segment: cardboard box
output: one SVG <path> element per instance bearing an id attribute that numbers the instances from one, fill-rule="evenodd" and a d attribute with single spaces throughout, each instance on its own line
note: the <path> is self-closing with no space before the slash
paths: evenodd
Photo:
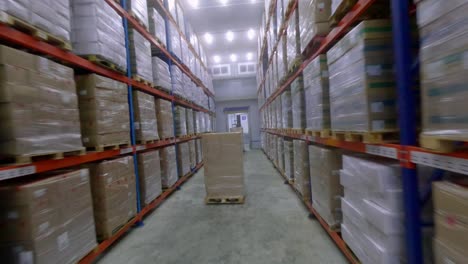
<path id="1" fill-rule="evenodd" d="M 305 202 L 311 202 L 310 183 L 310 179 L 309 158 L 307 142 L 300 140 L 293 140 L 294 170 L 294 185 L 301 195 Z"/>
<path id="2" fill-rule="evenodd" d="M 186 108 L 185 108 L 181 106 L 176 106 L 174 109 L 175 129 L 175 135 L 179 137 L 179 136 L 183 136 L 187 135 L 187 129 L 186 112 Z"/>
<path id="3" fill-rule="evenodd" d="M 134 118 L 136 138 L 137 141 L 144 141 L 157 140 L 159 139 L 156 115 L 155 101 L 154 96 L 138 91 L 133 91 Z"/>
<path id="4" fill-rule="evenodd" d="M 202 150 L 201 139 L 197 139 L 195 140 L 196 144 L 195 143 L 196 147 L 196 163 L 198 164 L 202 162 L 203 160 Z"/>
<path id="5" fill-rule="evenodd" d="M 138 167 L 140 187 L 140 199 L 142 205 L 146 205 L 153 201 L 157 197 L 162 193 L 161 172 L 161 168 L 159 150 L 155 150 L 151 151 L 145 152 L 138 154 Z"/>
<path id="6" fill-rule="evenodd" d="M 285 175 L 289 180 L 293 180 L 295 176 L 294 173 L 294 156 L 293 145 L 293 141 L 285 138 L 284 141 L 284 151 L 285 171 Z"/>
<path id="7" fill-rule="evenodd" d="M 190 164 L 190 168 L 193 169 L 198 164 L 196 158 L 196 144 L 195 140 L 191 140 L 188 142 L 189 148 Z"/>
<path id="8" fill-rule="evenodd" d="M 434 259 L 434 263 L 436 264 L 461 263 L 465 263 L 468 258 L 468 256 L 467 251 L 459 251 L 458 248 L 455 248 L 450 245 L 446 244 L 445 241 L 440 240 L 436 237 L 433 241 Z"/>
<path id="9" fill-rule="evenodd" d="M 174 137 L 174 130 L 173 117 L 172 106 L 171 102 L 166 100 L 160 99 L 156 99 L 156 104 L 157 124 L 159 136 L 161 139 L 165 139 Z"/>
<path id="10" fill-rule="evenodd" d="M 190 157 L 189 144 L 190 143 L 186 142 L 184 143 L 180 143 L 176 145 L 177 157 L 178 174 L 179 178 L 184 176 L 188 174 L 190 171 Z"/>
<path id="11" fill-rule="evenodd" d="M 161 169 L 161 175 L 162 187 L 164 188 L 168 188 L 172 186 L 177 182 L 178 178 L 177 166 L 176 157 L 176 147 L 173 145 L 160 149 Z"/>
<path id="12" fill-rule="evenodd" d="M 205 161 L 204 170 L 205 188 L 207 193 L 207 197 L 214 198 L 233 197 L 244 196 L 245 192 L 244 179 L 243 150 L 243 142 L 242 133 L 211 133 L 202 135 L 202 140 L 203 154 Z"/>

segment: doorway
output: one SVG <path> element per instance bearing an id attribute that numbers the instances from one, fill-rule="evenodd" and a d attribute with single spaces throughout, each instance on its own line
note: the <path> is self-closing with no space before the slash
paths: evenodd
<path id="1" fill-rule="evenodd" d="M 241 127 L 243 132 L 244 149 L 246 150 L 250 150 L 250 142 L 251 144 L 250 131 L 249 116 L 248 112 L 237 112 L 235 113 L 228 113 L 227 116 L 228 120 L 227 121 L 228 128 L 227 126 L 227 131 L 231 131 L 231 128 L 236 128 Z"/>

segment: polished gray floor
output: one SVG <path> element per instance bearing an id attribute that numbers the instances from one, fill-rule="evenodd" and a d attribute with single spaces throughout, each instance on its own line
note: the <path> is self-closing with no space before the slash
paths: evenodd
<path id="1" fill-rule="evenodd" d="M 338 264 L 347 262 L 317 221 L 308 219 L 306 210 L 289 186 L 283 184 L 283 180 L 260 150 L 246 152 L 245 163 L 247 194 L 245 205 L 204 205 L 205 193 L 203 179 L 203 169 L 198 173 L 156 210 L 145 219 L 144 226 L 133 230 L 105 254 L 98 263 L 114 264 L 159 263 L 166 264 L 179 263 L 214 264 L 287 263 Z"/>

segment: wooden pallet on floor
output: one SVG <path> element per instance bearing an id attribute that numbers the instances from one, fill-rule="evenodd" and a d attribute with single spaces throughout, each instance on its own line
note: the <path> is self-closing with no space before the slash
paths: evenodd
<path id="1" fill-rule="evenodd" d="M 464 142 L 468 142 L 468 135 L 428 135 L 422 133 L 419 138 L 419 142 L 421 147 L 437 152 L 444 153 L 448 153 L 453 152 L 462 148 L 467 148 L 463 146 Z"/>
<path id="2" fill-rule="evenodd" d="M 331 135 L 331 133 L 329 129 L 321 130 L 307 130 L 306 128 L 305 133 L 307 135 L 317 137 L 325 138 L 329 138 Z"/>
<path id="3" fill-rule="evenodd" d="M 72 49 L 71 42 L 66 40 L 61 37 L 56 36 L 25 21 L 21 19 L 7 13 L 3 11 L 0 11 L 0 22 L 8 25 L 12 27 L 28 34 L 43 41 L 67 51 L 71 51 Z"/>
<path id="4" fill-rule="evenodd" d="M 374 144 L 383 143 L 393 143 L 398 142 L 399 135 L 398 131 L 391 131 L 369 132 L 363 132 L 341 131 L 331 131 L 331 138 L 338 140 L 352 142 L 358 142 Z"/>
<path id="5" fill-rule="evenodd" d="M 245 196 L 240 196 L 222 197 L 211 197 L 207 196 L 205 199 L 205 203 L 208 204 L 243 204 L 245 199 Z"/>
<path id="6" fill-rule="evenodd" d="M 138 75 L 134 75 L 133 77 L 132 75 L 132 79 L 136 81 L 152 87 L 154 87 L 153 83 L 151 81 L 147 81 L 147 80 Z"/>
<path id="7" fill-rule="evenodd" d="M 109 60 L 105 58 L 100 55 L 79 55 L 82 57 L 98 65 L 111 70 L 116 71 L 120 73 L 126 73 L 126 71 Z"/>
<path id="8" fill-rule="evenodd" d="M 75 150 L 62 152 L 49 152 L 34 154 L 30 154 L 11 156 L 6 156 L 0 157 L 0 163 L 5 164 L 12 164 L 16 165 L 29 164 L 37 161 L 48 160 L 58 160 L 62 159 L 66 157 L 75 156 L 81 156 L 86 155 L 86 150 L 83 146 L 83 148 Z"/>
<path id="9" fill-rule="evenodd" d="M 92 151 L 101 152 L 107 150 L 115 150 L 117 149 L 130 147 L 130 142 L 128 141 L 126 142 L 124 142 L 112 144 L 103 144 L 95 146 L 89 146 L 86 148 L 90 151 Z"/>

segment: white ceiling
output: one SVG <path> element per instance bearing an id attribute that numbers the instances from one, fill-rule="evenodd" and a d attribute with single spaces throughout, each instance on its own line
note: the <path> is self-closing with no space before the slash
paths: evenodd
<path id="1" fill-rule="evenodd" d="M 216 54 L 221 57 L 221 64 L 230 62 L 228 57 L 232 54 L 236 54 L 239 62 L 247 61 L 246 56 L 249 52 L 253 54 L 252 61 L 256 61 L 257 56 L 256 52 L 257 48 L 258 31 L 264 9 L 264 0 L 227 0 L 227 4 L 222 4 L 220 0 L 198 0 L 198 8 L 193 7 L 194 0 L 181 0 L 184 6 L 184 9 L 187 19 L 203 44 L 210 65 L 214 64 L 213 58 Z M 208 32 L 213 36 L 213 43 L 208 45 L 203 36 Z M 229 30 L 234 33 L 234 40 L 230 43 L 226 38 L 226 32 Z M 247 36 L 247 30 L 254 29 L 255 35 L 251 41 Z"/>

